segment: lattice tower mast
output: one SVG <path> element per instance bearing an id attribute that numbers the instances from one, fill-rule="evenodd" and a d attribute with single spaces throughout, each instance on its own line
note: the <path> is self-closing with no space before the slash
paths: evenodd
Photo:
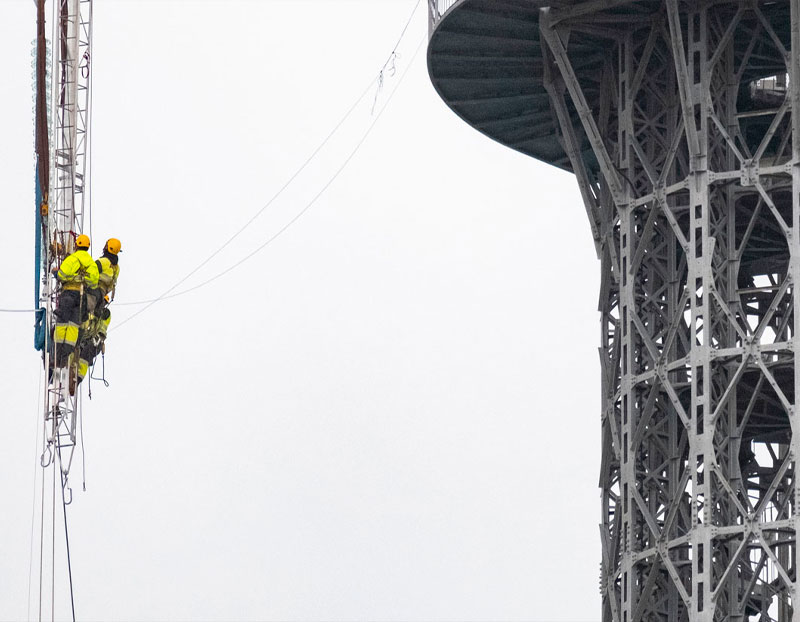
<path id="1" fill-rule="evenodd" d="M 429 0 L 431 35 L 428 58 L 431 78 L 445 101 L 470 124 L 506 145 L 575 173 L 601 265 L 602 444 L 601 581 L 603 620 L 614 622 L 792 620 L 798 596 L 797 556 L 798 510 L 797 460 L 800 453 L 797 400 L 800 395 L 800 295 L 794 290 L 800 276 L 800 1 L 607 0 L 540 2 L 533 0 Z"/>
<path id="2" fill-rule="evenodd" d="M 88 187 L 87 180 L 88 141 L 90 120 L 90 65 L 92 0 L 55 0 L 54 19 L 56 44 L 53 56 L 54 94 L 53 98 L 54 136 L 50 151 L 50 168 L 49 213 L 46 220 L 47 258 L 45 268 L 43 293 L 48 327 L 54 326 L 56 321 L 54 314 L 58 292 L 55 279 L 50 275 L 50 268 L 58 266 L 65 256 L 75 251 L 75 236 L 85 232 L 84 223 Z M 61 450 L 63 461 L 61 468 L 65 486 L 75 444 L 80 407 L 80 390 L 70 397 L 68 389 L 68 369 L 55 370 L 46 389 L 45 398 L 45 419 L 50 422 L 47 444 Z M 44 352 L 47 359 L 54 353 L 48 347 Z"/>
<path id="3" fill-rule="evenodd" d="M 52 493 L 45 493 L 43 472 L 39 519 L 40 523 L 39 619 L 49 603 L 52 616 L 57 610 L 56 568 L 59 564 L 56 555 L 58 514 L 62 514 L 65 541 L 64 558 L 68 575 L 70 603 L 75 620 L 67 525 L 66 506 L 73 500 L 69 476 L 77 443 L 81 405 L 80 388 L 70 396 L 69 368 L 54 368 L 53 361 L 59 346 L 53 342 L 52 335 L 60 290 L 51 270 L 58 267 L 66 256 L 75 250 L 75 237 L 85 232 L 84 219 L 87 205 L 91 83 L 90 73 L 92 0 L 54 0 L 52 4 L 51 42 L 45 42 L 45 0 L 37 0 L 36 103 L 37 205 L 37 258 L 39 274 L 36 346 L 42 351 L 46 381 L 43 398 L 43 426 L 41 463 L 45 471 L 52 469 Z M 49 75 L 54 77 L 49 98 L 44 90 L 49 87 L 44 57 L 51 61 Z M 53 53 L 45 55 L 48 45 Z"/>

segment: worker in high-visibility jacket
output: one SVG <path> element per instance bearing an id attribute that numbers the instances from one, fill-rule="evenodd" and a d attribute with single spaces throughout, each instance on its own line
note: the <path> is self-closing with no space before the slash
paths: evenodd
<path id="1" fill-rule="evenodd" d="M 66 257 L 58 269 L 53 268 L 53 272 L 62 286 L 55 315 L 57 320 L 54 329 L 55 365 L 62 368 L 78 342 L 80 326 L 89 317 L 86 305 L 86 295 L 98 286 L 99 272 L 96 264 L 87 251 L 90 245 L 89 236 L 79 234 L 75 243 L 77 250 Z"/>
<path id="2" fill-rule="evenodd" d="M 121 242 L 115 238 L 109 238 L 103 249 L 103 253 L 101 257 L 95 261 L 99 274 L 99 279 L 97 291 L 91 293 L 88 300 L 88 306 L 90 313 L 95 313 L 99 315 L 109 302 L 109 294 L 112 301 L 114 297 L 116 284 L 119 274 L 118 255 L 121 251 Z"/>
<path id="3" fill-rule="evenodd" d="M 110 295 L 110 300 L 114 300 L 115 289 L 119 274 L 118 255 L 121 251 L 121 241 L 115 238 L 109 238 L 104 246 L 102 256 L 96 261 L 99 271 L 99 287 L 103 297 Z"/>

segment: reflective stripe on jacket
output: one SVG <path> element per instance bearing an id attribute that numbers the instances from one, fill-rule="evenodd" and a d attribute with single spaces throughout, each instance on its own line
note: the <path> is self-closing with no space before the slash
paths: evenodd
<path id="1" fill-rule="evenodd" d="M 113 265 L 107 257 L 103 256 L 96 261 L 96 264 L 99 269 L 99 286 L 103 294 L 106 295 L 115 288 L 119 273 L 119 265 Z"/>
<path id="2" fill-rule="evenodd" d="M 99 272 L 95 263 L 87 251 L 79 249 L 64 259 L 57 273 L 57 277 L 64 285 L 64 289 L 79 289 L 82 282 L 86 284 L 89 289 L 93 289 L 98 286 L 99 276 Z"/>
<path id="3" fill-rule="evenodd" d="M 72 322 L 67 323 L 57 323 L 54 328 L 54 342 L 65 346 L 69 348 L 68 351 L 75 347 L 79 338 L 79 326 Z"/>

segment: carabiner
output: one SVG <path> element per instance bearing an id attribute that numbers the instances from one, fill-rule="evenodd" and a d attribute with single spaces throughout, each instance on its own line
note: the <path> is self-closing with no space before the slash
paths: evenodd
<path id="1" fill-rule="evenodd" d="M 85 61 L 85 64 L 82 64 L 80 68 L 82 77 L 85 79 L 89 77 L 90 69 L 90 56 L 87 50 L 82 57 L 82 61 Z"/>

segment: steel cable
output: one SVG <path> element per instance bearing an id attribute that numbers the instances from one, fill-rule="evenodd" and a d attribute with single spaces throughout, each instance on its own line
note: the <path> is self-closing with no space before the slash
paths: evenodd
<path id="1" fill-rule="evenodd" d="M 40 554 L 39 565 L 39 596 L 38 619 L 41 622 L 42 616 L 42 604 L 43 596 L 42 592 L 43 586 L 43 554 L 44 532 L 44 503 L 45 481 L 45 470 L 42 468 L 41 492 L 40 499 L 41 503 L 40 508 L 40 543 L 39 550 Z"/>
<path id="2" fill-rule="evenodd" d="M 61 488 L 62 507 L 64 519 L 65 539 L 67 564 L 69 583 L 71 611 L 72 613 L 72 622 L 76 622 L 75 614 L 73 582 L 71 568 L 71 556 L 68 532 L 67 513 L 64 490 L 68 481 L 63 471 L 61 452 L 60 441 L 57 441 L 58 445 L 58 461 L 60 474 Z M 55 463 L 53 467 L 55 470 Z M 72 501 L 72 493 L 71 498 Z"/>
<path id="3" fill-rule="evenodd" d="M 30 538 L 29 557 L 28 591 L 26 620 L 30 620 L 31 591 L 32 585 L 34 534 L 35 536 L 36 483 L 38 468 L 38 460 L 34 462 L 33 481 L 33 489 Z M 35 422 L 35 446 L 38 450 L 39 440 L 39 412 L 41 405 L 41 389 L 43 372 L 40 368 L 37 392 L 37 402 Z"/>
<path id="4" fill-rule="evenodd" d="M 251 258 L 269 245 L 303 216 L 317 201 L 340 175 L 363 145 L 377 122 L 381 117 L 404 79 L 417 56 L 425 39 L 423 36 L 408 66 L 382 107 L 359 141 L 342 164 L 316 195 L 286 224 L 259 246 L 241 259 L 216 275 L 192 287 L 170 295 L 164 295 L 150 301 L 147 305 L 119 323 L 114 329 L 118 329 L 159 301 L 183 295 L 201 288 L 215 281 L 233 270 Z"/>
<path id="5" fill-rule="evenodd" d="M 396 54 L 397 48 L 402 41 L 421 1 L 417 1 L 396 43 L 378 75 L 374 77 L 338 122 L 321 143 L 275 194 L 235 233 L 213 253 L 180 280 L 162 294 L 156 298 L 130 302 L 114 303 L 118 306 L 132 306 L 145 304 L 149 306 L 157 302 L 190 292 L 198 288 L 197 286 L 169 295 L 173 291 L 203 267 L 224 249 L 246 229 L 268 208 L 273 204 L 314 159 L 351 115 L 377 82 L 388 64 Z"/>

